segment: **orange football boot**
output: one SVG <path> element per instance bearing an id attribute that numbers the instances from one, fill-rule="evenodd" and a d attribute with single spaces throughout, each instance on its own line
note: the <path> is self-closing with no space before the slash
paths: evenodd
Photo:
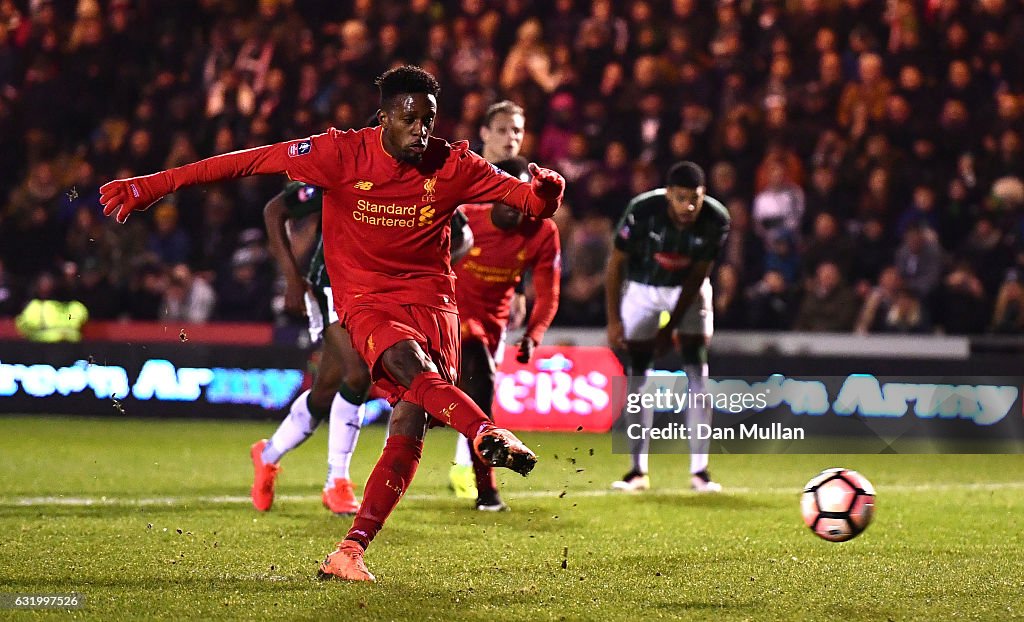
<path id="1" fill-rule="evenodd" d="M 335 478 L 333 481 L 333 487 L 324 490 L 322 494 L 322 500 L 324 507 L 328 509 L 335 514 L 344 515 L 351 515 L 356 513 L 359 508 L 359 502 L 354 493 L 353 486 L 351 480 L 342 478 Z"/>
<path id="2" fill-rule="evenodd" d="M 375 578 L 368 570 L 363 560 L 364 551 L 359 544 L 351 540 L 345 540 L 337 544 L 337 549 L 326 557 L 324 561 L 320 563 L 318 573 L 319 579 L 326 579 L 337 578 L 350 581 L 365 581 L 374 582 Z"/>
<path id="3" fill-rule="evenodd" d="M 485 425 L 478 433 L 473 443 L 474 450 L 483 461 L 493 467 L 501 467 L 508 468 L 524 476 L 528 474 L 536 465 L 537 457 L 524 443 L 508 430 L 491 425 Z"/>
<path id="4" fill-rule="evenodd" d="M 251 491 L 251 497 L 254 507 L 261 512 L 269 511 L 273 503 L 276 478 L 280 470 L 280 466 L 276 464 L 270 464 L 264 463 L 261 454 L 268 441 L 267 439 L 261 439 L 251 446 L 250 453 L 254 469 L 254 479 Z"/>

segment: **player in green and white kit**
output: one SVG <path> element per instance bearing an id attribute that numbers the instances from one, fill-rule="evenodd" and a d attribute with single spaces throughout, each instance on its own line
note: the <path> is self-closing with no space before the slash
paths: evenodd
<path id="1" fill-rule="evenodd" d="M 289 182 L 283 191 L 268 202 L 264 209 L 264 219 L 267 227 L 269 247 L 286 279 L 285 306 L 289 313 L 308 316 L 310 336 L 313 343 L 323 342 L 320 362 L 312 387 L 294 399 L 287 415 L 270 439 L 258 441 L 250 448 L 255 472 L 251 493 L 254 506 L 261 511 L 269 510 L 273 502 L 275 483 L 281 457 L 305 441 L 326 417 L 330 416 L 328 461 L 329 469 L 322 497 L 324 505 L 337 514 L 354 514 L 358 507 L 349 472 L 349 466 L 358 436 L 362 417 L 362 406 L 367 394 L 370 381 L 366 366 L 352 346 L 348 334 L 340 324 L 334 308 L 320 239 L 306 272 L 301 269 L 292 249 L 285 223 L 322 212 L 322 190 L 299 182 Z"/>
<path id="2" fill-rule="evenodd" d="M 293 251 L 287 231 L 286 222 L 321 212 L 323 195 L 319 188 L 298 182 L 289 182 L 283 190 L 265 205 L 264 214 L 270 249 L 286 279 L 285 308 L 291 313 L 308 317 L 311 342 L 323 342 L 320 363 L 311 388 L 301 394 L 293 401 L 288 414 L 269 440 L 263 439 L 253 444 L 250 452 L 254 467 L 254 482 L 251 493 L 254 506 L 261 511 L 268 511 L 272 506 L 280 459 L 307 439 L 325 418 L 330 417 L 328 449 L 328 473 L 322 497 L 324 506 L 337 514 L 354 514 L 359 508 L 348 469 L 359 434 L 363 407 L 370 385 L 370 377 L 365 363 L 353 347 L 348 333 L 338 320 L 325 263 L 321 238 L 304 274 Z M 466 252 L 473 244 L 464 214 L 457 212 L 452 219 L 452 246 L 455 254 Z"/>
<path id="3" fill-rule="evenodd" d="M 608 268 L 606 288 L 609 345 L 626 351 L 626 375 L 632 379 L 627 391 L 638 392 L 654 357 L 665 353 L 673 345 L 673 334 L 678 333 L 684 370 L 691 394 L 704 393 L 708 375 L 707 350 L 713 331 L 712 291 L 709 277 L 712 267 L 729 231 L 730 219 L 724 204 L 705 194 L 705 176 L 702 168 L 691 162 L 679 162 L 669 169 L 665 187 L 640 194 L 632 199 L 619 223 Z M 631 443 L 632 467 L 622 480 L 613 483 L 614 489 L 632 491 L 649 489 L 648 462 L 649 440 L 643 439 Z M 708 442 L 691 438 L 691 487 L 700 492 L 717 492 L 722 489 L 708 474 Z M 686 415 L 688 428 L 711 423 L 711 409 L 705 405 L 689 403 Z M 653 410 L 643 409 L 640 423 L 648 429 L 653 421 Z"/>

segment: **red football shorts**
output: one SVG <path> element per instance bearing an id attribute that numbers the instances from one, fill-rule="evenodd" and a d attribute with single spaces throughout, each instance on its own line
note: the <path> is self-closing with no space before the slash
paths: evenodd
<path id="1" fill-rule="evenodd" d="M 508 323 L 508 319 L 498 319 L 494 313 L 488 313 L 488 309 L 464 299 L 459 302 L 459 319 L 463 340 L 475 339 L 483 342 L 492 357 L 499 362 L 498 355 L 505 344 L 505 327 Z"/>
<path id="2" fill-rule="evenodd" d="M 401 386 L 384 370 L 380 360 L 381 354 L 401 340 L 414 340 L 435 364 L 440 375 L 452 384 L 456 384 L 461 363 L 461 350 L 458 314 L 422 305 L 397 305 L 377 306 L 364 304 L 351 306 L 346 312 L 342 321 L 350 333 L 353 345 L 367 364 L 375 385 L 392 404 L 397 403 L 407 389 Z"/>
<path id="3" fill-rule="evenodd" d="M 490 321 L 478 317 L 468 316 L 460 308 L 460 324 L 462 341 L 475 340 L 482 341 L 496 362 L 500 362 L 499 353 L 503 350 L 504 342 L 504 327 L 502 323 Z"/>

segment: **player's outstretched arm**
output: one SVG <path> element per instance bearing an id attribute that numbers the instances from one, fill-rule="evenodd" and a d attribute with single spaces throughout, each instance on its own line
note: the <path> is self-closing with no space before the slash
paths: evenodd
<path id="1" fill-rule="evenodd" d="M 552 217 L 561 205 L 565 187 L 565 179 L 558 173 L 550 169 L 540 167 L 533 163 L 529 163 L 529 169 L 534 179 L 529 183 L 514 180 L 516 185 L 503 197 L 496 199 L 518 209 L 530 216 L 543 219 Z"/>
<path id="2" fill-rule="evenodd" d="M 330 134 L 322 134 L 311 138 L 286 142 L 219 155 L 172 169 L 149 175 L 116 180 L 104 184 L 100 189 L 104 215 L 114 214 L 118 222 L 124 223 L 131 212 L 144 210 L 164 196 L 186 186 L 256 175 L 288 173 L 293 179 L 321 186 L 329 184 L 320 165 L 325 156 L 338 158 L 337 151 L 330 143 Z"/>

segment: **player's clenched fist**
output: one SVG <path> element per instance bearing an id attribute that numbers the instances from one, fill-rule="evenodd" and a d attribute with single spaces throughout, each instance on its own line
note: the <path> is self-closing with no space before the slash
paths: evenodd
<path id="1" fill-rule="evenodd" d="M 529 171 L 533 177 L 532 182 L 534 194 L 543 199 L 554 199 L 561 196 L 565 187 L 565 179 L 558 173 L 550 169 L 540 167 L 534 163 L 530 163 L 528 166 Z"/>
<path id="2" fill-rule="evenodd" d="M 116 212 L 116 220 L 120 223 L 124 223 L 131 212 L 145 210 L 172 190 L 170 181 L 165 171 L 155 174 L 146 176 L 115 180 L 104 184 L 100 189 L 100 202 L 103 206 L 103 212 L 107 217 Z"/>

